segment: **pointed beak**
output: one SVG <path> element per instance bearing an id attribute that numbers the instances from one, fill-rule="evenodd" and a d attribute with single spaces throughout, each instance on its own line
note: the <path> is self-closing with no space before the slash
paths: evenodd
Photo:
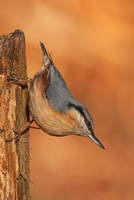
<path id="1" fill-rule="evenodd" d="M 102 145 L 100 141 L 96 138 L 95 134 L 92 132 L 89 136 L 91 140 L 95 143 L 100 147 L 105 150 L 104 146 Z"/>

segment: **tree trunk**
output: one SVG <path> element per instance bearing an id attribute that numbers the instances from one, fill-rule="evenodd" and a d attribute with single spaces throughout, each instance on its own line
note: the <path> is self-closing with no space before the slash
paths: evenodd
<path id="1" fill-rule="evenodd" d="M 29 135 L 28 131 L 20 137 L 18 141 L 5 142 L 6 139 L 12 138 L 15 134 L 14 130 L 18 130 L 24 125 L 28 122 L 29 118 L 27 106 L 28 87 L 22 87 L 7 80 L 7 77 L 12 76 L 23 79 L 27 78 L 26 64 L 25 53 L 25 40 L 24 33 L 19 30 L 17 30 L 12 34 L 0 36 L 0 200 L 30 200 L 29 175 Z"/>

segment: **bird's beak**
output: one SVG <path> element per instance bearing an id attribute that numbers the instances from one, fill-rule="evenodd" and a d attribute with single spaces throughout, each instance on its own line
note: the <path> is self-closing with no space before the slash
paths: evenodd
<path id="1" fill-rule="evenodd" d="M 102 145 L 100 141 L 96 138 L 95 134 L 92 132 L 89 136 L 91 140 L 97 144 L 99 146 L 105 150 L 104 146 Z"/>

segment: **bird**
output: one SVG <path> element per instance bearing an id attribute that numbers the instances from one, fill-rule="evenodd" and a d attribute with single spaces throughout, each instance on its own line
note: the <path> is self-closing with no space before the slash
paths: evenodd
<path id="1" fill-rule="evenodd" d="M 101 143 L 96 137 L 94 133 L 94 123 L 92 118 L 90 114 L 83 104 L 78 101 L 73 97 L 66 84 L 62 76 L 58 70 L 55 66 L 51 56 L 46 50 L 44 45 L 41 41 L 40 43 L 43 54 L 43 63 L 42 67 L 35 75 L 33 79 L 30 84 L 29 92 L 28 97 L 28 105 L 30 113 L 33 119 L 40 128 L 46 133 L 53 136 L 63 136 L 72 135 L 83 136 L 89 138 L 100 147 L 103 149 L 105 149 Z"/>

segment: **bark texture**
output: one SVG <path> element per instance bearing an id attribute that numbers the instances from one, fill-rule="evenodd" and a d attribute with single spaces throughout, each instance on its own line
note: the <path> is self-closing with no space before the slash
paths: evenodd
<path id="1" fill-rule="evenodd" d="M 17 78 L 26 79 L 27 75 L 26 67 L 25 50 L 25 40 L 24 33 L 17 29 L 14 33 L 6 35 L 0 36 L 0 199 L 3 200 L 18 200 L 30 200 L 29 177 L 29 135 L 28 131 L 20 137 L 18 141 L 6 142 L 5 143 L 5 139 L 12 138 L 15 134 L 13 130 L 18 130 L 24 125 L 28 122 L 28 114 L 27 103 L 28 87 L 22 87 L 7 80 L 7 77 L 12 76 Z"/>

